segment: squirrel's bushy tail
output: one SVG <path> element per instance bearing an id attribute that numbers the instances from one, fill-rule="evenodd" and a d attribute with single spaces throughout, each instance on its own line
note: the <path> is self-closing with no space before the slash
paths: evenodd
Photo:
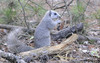
<path id="1" fill-rule="evenodd" d="M 31 50 L 34 49 L 28 46 L 23 42 L 21 42 L 18 38 L 18 37 L 22 32 L 21 28 L 17 28 L 19 29 L 16 29 L 10 32 L 7 37 L 7 46 L 9 51 L 13 53 L 18 53 Z"/>
<path id="2" fill-rule="evenodd" d="M 10 32 L 7 37 L 7 44 L 10 45 L 14 43 L 14 44 L 18 42 L 19 42 L 18 37 L 18 36 L 21 32 L 21 29 L 19 28 L 17 29 L 16 29 Z"/>

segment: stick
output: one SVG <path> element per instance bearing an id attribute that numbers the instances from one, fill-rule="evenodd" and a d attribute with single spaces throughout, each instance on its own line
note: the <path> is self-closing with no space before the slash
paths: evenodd
<path id="1" fill-rule="evenodd" d="M 26 25 L 28 29 L 28 31 L 29 29 L 30 31 L 29 26 L 26 21 L 25 11 L 23 6 L 21 2 L 19 1 L 21 0 L 18 0 L 18 1 L 22 8 L 24 19 Z"/>
<path id="2" fill-rule="evenodd" d="M 25 52 L 20 53 L 19 55 L 23 57 L 28 57 L 26 56 L 31 57 L 29 56 L 35 57 L 33 56 L 39 57 L 40 55 L 47 54 L 51 54 L 56 53 L 62 50 L 63 49 L 64 49 L 75 41 L 77 40 L 78 36 L 77 34 L 73 34 L 73 35 L 60 44 L 55 46 L 49 46 L 40 48 L 33 50 Z"/>
<path id="3" fill-rule="evenodd" d="M 83 23 L 80 23 L 75 26 L 66 28 L 61 30 L 57 33 L 53 34 L 51 34 L 51 39 L 56 41 L 56 40 L 64 38 L 69 37 L 69 35 L 73 34 L 71 33 L 76 33 L 76 31 L 80 32 L 83 28 Z M 3 29 L 11 30 L 12 29 L 22 28 L 23 31 L 27 31 L 28 30 L 27 27 L 23 27 L 19 26 L 8 25 L 0 24 L 0 28 Z M 34 33 L 35 29 L 33 27 L 32 29 L 31 27 L 30 32 Z"/>
<path id="4" fill-rule="evenodd" d="M 24 60 L 17 56 L 11 53 L 5 52 L 0 50 L 0 57 L 1 57 L 11 62 L 12 63 L 26 63 Z"/>

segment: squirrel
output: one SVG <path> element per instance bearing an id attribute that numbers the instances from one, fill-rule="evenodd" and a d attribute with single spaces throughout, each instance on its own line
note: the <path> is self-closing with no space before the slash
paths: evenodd
<path id="1" fill-rule="evenodd" d="M 11 53 L 15 53 L 16 54 L 22 52 L 28 51 L 34 49 L 32 47 L 28 46 L 23 42 L 21 42 L 18 38 L 18 37 L 21 33 L 22 32 L 21 28 L 17 28 L 19 29 L 16 29 L 10 32 L 7 37 L 7 45 L 8 49 Z"/>
<path id="2" fill-rule="evenodd" d="M 50 46 L 51 40 L 50 34 L 50 30 L 54 29 L 55 26 L 59 23 L 61 23 L 60 18 L 59 20 L 60 16 L 56 11 L 50 10 L 51 11 L 47 11 L 45 15 L 37 27 L 36 27 L 34 35 L 34 46 L 36 47 L 33 48 L 29 46 L 28 46 L 23 42 L 22 42 L 18 39 L 18 35 L 22 33 L 21 32 L 22 30 L 18 28 L 19 29 L 15 29 L 15 30 L 10 32 L 7 37 L 7 46 L 9 51 L 13 53 L 18 53 L 27 51 L 39 48 L 45 46 Z"/>
<path id="3" fill-rule="evenodd" d="M 51 40 L 50 32 L 53 28 L 54 29 L 55 26 L 59 23 L 61 23 L 60 19 L 58 19 L 62 17 L 55 11 L 51 10 L 49 12 L 48 10 L 43 18 L 40 22 L 38 26 L 36 27 L 34 35 L 34 44 L 35 48 L 39 48 L 45 46 L 50 46 Z"/>

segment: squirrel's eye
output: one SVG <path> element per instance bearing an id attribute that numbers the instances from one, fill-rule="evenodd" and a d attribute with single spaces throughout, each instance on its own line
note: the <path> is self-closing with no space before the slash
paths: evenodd
<path id="1" fill-rule="evenodd" d="M 54 13 L 54 15 L 57 15 L 57 13 Z"/>

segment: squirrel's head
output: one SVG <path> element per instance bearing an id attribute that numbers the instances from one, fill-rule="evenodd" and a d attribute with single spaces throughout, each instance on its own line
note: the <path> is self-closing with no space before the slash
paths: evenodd
<path id="1" fill-rule="evenodd" d="M 50 10 L 49 12 L 49 16 L 53 19 L 58 19 L 62 17 L 55 11 L 51 10 Z"/>
<path id="2" fill-rule="evenodd" d="M 47 12 L 45 16 L 47 17 L 48 15 L 50 19 L 51 18 L 53 20 L 61 18 L 61 17 L 56 11 L 50 10 L 48 11 Z"/>

